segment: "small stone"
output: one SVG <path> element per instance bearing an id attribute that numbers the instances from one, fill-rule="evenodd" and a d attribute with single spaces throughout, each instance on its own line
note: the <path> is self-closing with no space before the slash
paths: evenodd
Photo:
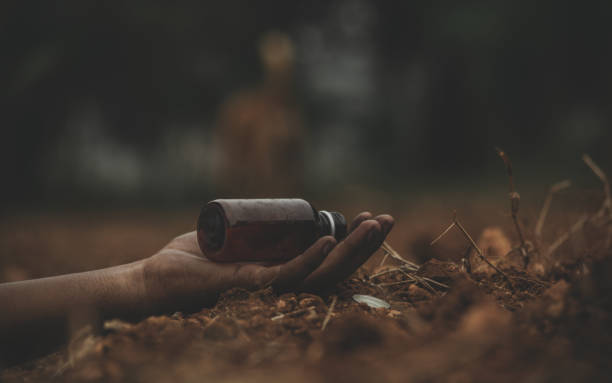
<path id="1" fill-rule="evenodd" d="M 395 318 L 399 317 L 403 314 L 400 311 L 396 310 L 389 310 L 387 314 L 388 317 Z"/>
<path id="2" fill-rule="evenodd" d="M 367 295 L 356 294 L 352 296 L 353 300 L 361 304 L 364 304 L 372 308 L 389 308 L 390 304 L 383 300 L 369 295 Z"/>

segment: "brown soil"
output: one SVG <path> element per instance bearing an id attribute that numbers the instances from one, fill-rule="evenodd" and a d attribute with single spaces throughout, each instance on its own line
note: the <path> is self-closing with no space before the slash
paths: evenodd
<path id="1" fill-rule="evenodd" d="M 44 358 L 5 370 L 1 376 L 3 381 L 106 381 L 110 380 L 171 382 L 230 381 L 305 381 L 397 382 L 412 381 L 566 381 L 609 380 L 609 359 L 612 355 L 612 253 L 608 239 L 608 225 L 588 224 L 550 257 L 545 257 L 531 244 L 528 267 L 496 252 L 511 242 L 504 233 L 512 233 L 511 225 L 499 230 L 497 237 L 477 240 L 494 263 L 509 277 L 509 281 L 493 270 L 480 264 L 473 251 L 468 255 L 470 266 L 460 260 L 466 255 L 467 243 L 462 237 L 451 234 L 434 247 L 410 258 L 424 262 L 416 272 L 402 272 L 400 262 L 388 258 L 381 267 L 382 252 L 328 295 L 292 294 L 279 295 L 270 289 L 253 292 L 236 289 L 226 292 L 214 307 L 202 309 L 199 313 L 151 317 L 136 324 L 115 320 L 106 322 L 102 334 L 82 329 L 66 348 Z M 403 230 L 400 223 L 389 243 L 401 243 L 400 254 L 413 254 L 436 235 Z M 352 300 L 353 294 L 368 294 L 385 300 L 392 306 L 388 309 L 373 309 Z M 160 235 L 173 228 L 183 229 L 178 218 L 146 220 Z M 26 257 L 15 269 L 27 270 L 31 265 Z M 3 232 L 4 246 L 18 247 Z M 64 272 L 70 263 L 58 262 L 57 272 Z M 5 271 L 10 263 L 5 257 L 2 261 Z M 473 220 L 469 227 L 484 227 Z M 151 249 L 163 245 L 149 242 Z M 161 222 L 175 222 L 161 228 Z"/>

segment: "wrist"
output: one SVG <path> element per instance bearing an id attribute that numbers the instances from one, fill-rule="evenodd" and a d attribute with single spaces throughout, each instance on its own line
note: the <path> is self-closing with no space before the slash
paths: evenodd
<path id="1" fill-rule="evenodd" d="M 163 251 L 143 261 L 143 275 L 145 296 L 150 308 L 150 313 L 168 313 L 178 311 L 192 312 L 215 303 L 220 292 L 231 286 L 230 279 L 227 273 L 218 271 L 210 272 L 209 267 L 210 261 L 178 251 Z"/>
<path id="2" fill-rule="evenodd" d="M 146 260 L 142 260 L 131 263 L 117 266 L 92 272 L 99 275 L 92 275 L 92 279 L 97 279 L 98 298 L 96 304 L 102 312 L 105 318 L 117 317 L 129 319 L 134 318 L 139 318 L 149 313 L 150 307 L 144 276 Z"/>

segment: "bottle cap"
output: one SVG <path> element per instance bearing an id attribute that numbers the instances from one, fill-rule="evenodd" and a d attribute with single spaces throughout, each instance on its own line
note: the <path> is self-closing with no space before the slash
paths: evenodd
<path id="1" fill-rule="evenodd" d="M 346 221 L 344 217 L 341 213 L 335 212 L 329 212 L 324 210 L 320 210 L 319 214 L 322 219 L 323 226 L 325 235 L 330 235 L 335 237 L 339 241 L 345 238 L 347 234 L 347 225 Z"/>

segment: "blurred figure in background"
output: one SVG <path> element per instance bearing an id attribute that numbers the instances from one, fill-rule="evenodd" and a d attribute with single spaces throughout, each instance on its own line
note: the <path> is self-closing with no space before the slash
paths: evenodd
<path id="1" fill-rule="evenodd" d="M 221 107 L 216 134 L 221 152 L 216 171 L 216 182 L 223 195 L 264 196 L 293 195 L 301 189 L 302 175 L 302 157 L 304 142 L 304 134 L 300 114 L 294 98 L 293 86 L 294 46 L 289 37 L 279 32 L 270 32 L 262 37 L 259 44 L 259 55 L 265 72 L 263 82 L 254 89 L 239 92 L 230 97 Z"/>

